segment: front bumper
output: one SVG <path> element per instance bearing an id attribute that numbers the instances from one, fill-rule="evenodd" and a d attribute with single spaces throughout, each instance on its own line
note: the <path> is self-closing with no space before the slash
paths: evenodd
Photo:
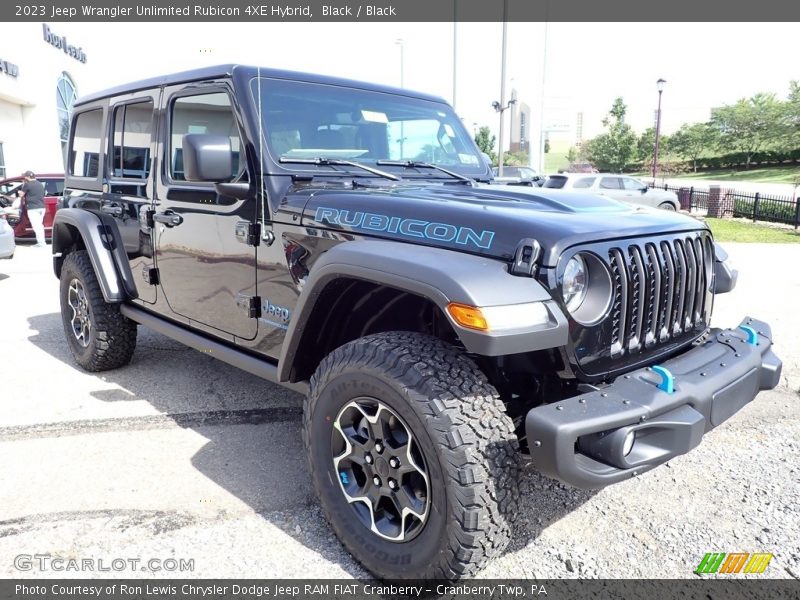
<path id="1" fill-rule="evenodd" d="M 772 334 L 768 324 L 747 317 L 741 324 L 757 332 L 757 339 L 750 343 L 748 333 L 741 329 L 712 329 L 705 342 L 662 364 L 674 377 L 674 390 L 671 394 L 659 387 L 663 377 L 649 367 L 633 371 L 601 389 L 530 410 L 526 417 L 525 426 L 530 453 L 536 468 L 545 474 L 580 488 L 593 489 L 631 478 L 690 450 L 699 444 L 704 434 L 726 420 L 754 398 L 760 390 L 772 389 L 779 383 L 782 363 L 771 350 Z M 629 443 L 632 435 L 634 442 L 627 456 L 626 437 Z"/>

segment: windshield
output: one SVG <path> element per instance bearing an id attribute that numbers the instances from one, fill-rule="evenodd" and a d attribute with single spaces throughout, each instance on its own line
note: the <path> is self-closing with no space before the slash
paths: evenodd
<path id="1" fill-rule="evenodd" d="M 253 78 L 251 88 L 254 98 L 260 98 L 265 141 L 271 156 L 276 162 L 297 159 L 344 159 L 372 166 L 381 161 L 419 161 L 441 166 L 463 175 L 474 177 L 485 175 L 484 162 L 474 143 L 451 108 L 447 104 L 392 94 L 330 85 L 263 78 Z M 402 172 L 402 177 L 448 178 L 440 172 L 428 170 L 407 171 Z M 309 170 L 309 165 L 285 163 L 287 169 Z M 381 168 L 397 172 L 397 165 Z"/>

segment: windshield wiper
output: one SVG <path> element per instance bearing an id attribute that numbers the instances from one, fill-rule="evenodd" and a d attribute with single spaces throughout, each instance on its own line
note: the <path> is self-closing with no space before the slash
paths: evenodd
<path id="1" fill-rule="evenodd" d="M 362 164 L 352 161 L 340 159 L 334 159 L 321 157 L 315 158 L 293 158 L 281 157 L 278 162 L 282 163 L 305 164 L 311 164 L 319 166 L 350 166 L 360 168 L 377 176 L 396 181 L 401 181 L 400 177 L 384 171 Z"/>
<path id="2" fill-rule="evenodd" d="M 448 175 L 471 185 L 474 185 L 475 181 L 470 178 L 444 168 L 434 164 L 424 162 L 408 160 L 406 161 L 382 160 L 378 160 L 375 164 L 389 166 L 400 166 L 408 168 L 427 168 L 437 170 Z"/>

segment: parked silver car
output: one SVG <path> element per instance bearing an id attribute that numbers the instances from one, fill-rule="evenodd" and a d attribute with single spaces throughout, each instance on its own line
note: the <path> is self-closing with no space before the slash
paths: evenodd
<path id="1" fill-rule="evenodd" d="M 545 181 L 542 187 L 567 190 L 579 190 L 583 192 L 590 192 L 628 203 L 674 211 L 679 209 L 680 205 L 677 195 L 673 192 L 655 188 L 650 188 L 639 180 L 629 176 L 604 173 L 591 174 L 587 173 L 561 173 L 554 175 L 549 175 Z"/>
<path id="2" fill-rule="evenodd" d="M 16 250 L 14 231 L 5 218 L 0 217 L 0 259 L 12 258 Z"/>

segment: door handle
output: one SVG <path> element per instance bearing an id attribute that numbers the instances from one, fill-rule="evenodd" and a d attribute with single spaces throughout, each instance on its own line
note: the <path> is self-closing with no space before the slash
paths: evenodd
<path id="1" fill-rule="evenodd" d="M 104 213 L 111 215 L 115 217 L 120 217 L 123 215 L 123 211 L 122 207 L 114 205 L 102 205 L 100 210 Z"/>
<path id="2" fill-rule="evenodd" d="M 180 215 L 168 209 L 166 212 L 153 214 L 153 220 L 156 222 L 161 223 L 169 227 L 180 225 L 183 221 L 183 217 Z"/>

